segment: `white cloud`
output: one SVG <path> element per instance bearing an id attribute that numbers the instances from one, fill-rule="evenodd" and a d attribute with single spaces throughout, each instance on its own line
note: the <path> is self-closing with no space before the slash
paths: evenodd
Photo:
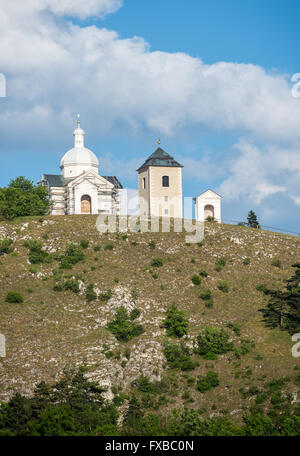
<path id="1" fill-rule="evenodd" d="M 47 10 L 58 16 L 64 16 L 66 15 L 83 19 L 92 16 L 98 16 L 102 17 L 115 12 L 122 6 L 124 0 L 46 0 L 22 0 L 22 2 L 19 0 L 1 0 L 0 3 L 4 13 L 9 12 L 10 14 L 27 16 Z"/>
<path id="2" fill-rule="evenodd" d="M 242 138 L 236 146 L 237 153 L 232 157 L 227 170 L 228 177 L 223 181 L 218 190 L 227 200 L 237 201 L 238 200 L 246 200 L 261 204 L 263 200 L 273 195 L 280 194 L 284 194 L 297 203 L 299 197 L 293 195 L 300 195 L 300 171 L 299 152 L 295 149 L 282 148 L 272 145 L 266 145 L 259 147 Z"/>
<path id="3" fill-rule="evenodd" d="M 207 65 L 202 60 L 182 53 L 152 52 L 143 38 L 121 39 L 116 32 L 94 26 L 80 27 L 65 19 L 64 15 L 86 18 L 90 16 L 104 16 L 117 10 L 122 4 L 122 0 L 9 0 L 0 0 L 0 72 L 7 76 L 7 96 L 0 112 L 0 134 L 6 151 L 11 143 L 30 146 L 39 136 L 50 142 L 67 132 L 78 110 L 82 115 L 83 127 L 88 129 L 89 135 L 106 133 L 121 125 L 132 130 L 147 128 L 166 135 L 176 135 L 179 130 L 191 126 L 206 126 L 214 130 L 233 131 L 248 138 L 238 142 L 236 156 L 225 171 L 229 176 L 218 189 L 228 200 L 249 198 L 258 203 L 273 195 L 286 193 L 298 205 L 300 190 L 299 186 L 300 176 L 299 152 L 300 136 L 300 101 L 292 96 L 290 78 L 286 75 L 270 73 L 257 65 L 223 62 Z M 192 158 L 185 159 L 185 171 L 197 179 L 212 171 L 216 177 L 216 164 L 206 157 L 199 162 Z M 109 155 L 100 157 L 104 168 L 118 170 L 118 176 L 133 173 L 140 161 L 133 159 L 123 166 L 122 161 L 116 163 Z"/>
<path id="4" fill-rule="evenodd" d="M 299 118 L 300 114 L 300 102 L 291 96 L 291 87 L 285 75 L 268 74 L 260 66 L 222 62 L 207 66 L 201 60 L 182 53 L 151 52 L 147 43 L 142 38 L 120 39 L 117 33 L 93 26 L 80 27 L 60 17 L 65 14 L 83 17 L 115 11 L 122 3 L 118 1 L 92 0 L 82 2 L 78 0 L 29 0 L 22 2 L 0 0 L 0 71 L 8 75 L 8 95 L 10 100 L 7 111 L 2 114 L 4 130 L 10 123 L 34 131 L 34 125 L 47 121 L 51 126 L 60 121 L 70 122 L 75 110 L 83 110 L 83 117 L 95 128 L 100 119 L 101 131 L 107 131 L 120 122 L 133 129 L 146 127 L 170 135 L 187 125 L 198 124 L 221 130 L 239 129 L 255 138 L 292 142 L 300 140 Z M 41 105 L 48 114 L 47 119 L 41 120 L 34 112 Z"/>

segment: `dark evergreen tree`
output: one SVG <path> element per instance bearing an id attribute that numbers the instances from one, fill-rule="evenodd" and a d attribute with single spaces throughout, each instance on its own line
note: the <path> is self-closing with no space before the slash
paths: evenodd
<path id="1" fill-rule="evenodd" d="M 292 266 L 297 269 L 295 273 L 291 278 L 287 280 L 287 285 L 285 291 L 271 290 L 264 290 L 265 295 L 270 295 L 269 303 L 266 308 L 260 310 L 263 314 L 266 325 L 272 328 L 278 327 L 289 332 L 291 335 L 300 331 L 300 263 L 297 263 Z"/>
<path id="2" fill-rule="evenodd" d="M 253 228 L 260 228 L 259 221 L 258 223 L 257 217 L 254 211 L 250 210 L 248 214 L 247 221 L 247 226 Z"/>

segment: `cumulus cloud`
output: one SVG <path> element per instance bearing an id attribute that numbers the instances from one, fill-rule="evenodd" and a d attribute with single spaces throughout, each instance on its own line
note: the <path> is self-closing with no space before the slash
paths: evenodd
<path id="1" fill-rule="evenodd" d="M 40 135 L 50 141 L 67 130 L 76 112 L 80 111 L 90 134 L 104 134 L 115 129 L 120 125 L 134 132 L 139 129 L 151 129 L 157 134 L 173 135 L 188 126 L 205 127 L 219 131 L 232 131 L 249 139 L 238 142 L 235 157 L 228 168 L 228 176 L 218 190 L 229 199 L 241 198 L 246 195 L 259 203 L 273 194 L 288 193 L 295 203 L 299 205 L 299 162 L 297 148 L 300 143 L 300 100 L 292 96 L 290 77 L 282 74 L 270 73 L 258 65 L 223 62 L 208 65 L 199 58 L 194 58 L 184 53 L 152 52 L 148 44 L 141 38 L 121 39 L 117 32 L 94 26 L 78 26 L 64 16 L 84 19 L 90 16 L 104 16 L 117 10 L 122 4 L 121 0 L 26 0 L 0 0 L 0 72 L 7 76 L 7 101 L 1 105 L 0 122 L 0 134 L 5 144 L 29 144 Z M 210 162 L 206 157 L 200 162 L 192 158 L 186 160 L 186 169 L 198 179 L 204 164 L 209 171 Z"/>
<path id="2" fill-rule="evenodd" d="M 236 201 L 239 200 L 246 200 L 251 201 L 257 204 L 261 204 L 263 200 L 277 194 L 284 194 L 298 204 L 300 191 L 300 170 L 299 151 L 296 149 L 283 148 L 272 145 L 264 145 L 259 147 L 250 142 L 246 139 L 241 139 L 235 147 L 236 152 L 231 158 L 227 171 L 228 176 L 222 183 L 219 188 L 219 192 L 228 200 Z"/>
<path id="3" fill-rule="evenodd" d="M 26 124 L 26 116 L 31 122 L 36 116 L 39 124 L 42 120 L 37 113 L 43 108 L 47 121 L 62 118 L 68 120 L 76 107 L 82 107 L 89 121 L 95 124 L 95 117 L 100 115 L 104 131 L 121 122 L 133 129 L 146 127 L 172 136 L 178 129 L 193 124 L 207 125 L 212 128 L 229 130 L 240 129 L 256 138 L 289 141 L 300 140 L 299 118 L 300 106 L 298 100 L 292 97 L 290 83 L 285 75 L 269 74 L 260 66 L 224 62 L 208 65 L 198 58 L 193 58 L 183 53 L 151 52 L 147 43 L 142 38 L 121 39 L 116 32 L 91 26 L 82 28 L 63 18 L 57 20 L 56 16 L 73 15 L 81 17 L 112 12 L 122 4 L 118 0 L 89 0 L 84 2 L 71 0 L 29 0 L 16 4 L 16 0 L 6 1 L 0 0 L 1 11 L 0 16 L 0 70 L 8 75 L 9 109 L 1 116 L 9 122 L 23 114 L 22 125 Z"/>

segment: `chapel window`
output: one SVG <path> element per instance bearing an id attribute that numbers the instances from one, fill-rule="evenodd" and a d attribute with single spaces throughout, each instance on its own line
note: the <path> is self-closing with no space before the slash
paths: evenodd
<path id="1" fill-rule="evenodd" d="M 162 186 L 165 187 L 169 187 L 169 176 L 163 176 L 162 179 Z"/>

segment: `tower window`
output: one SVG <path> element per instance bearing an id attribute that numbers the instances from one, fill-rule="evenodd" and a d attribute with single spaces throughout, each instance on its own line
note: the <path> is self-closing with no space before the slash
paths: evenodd
<path id="1" fill-rule="evenodd" d="M 167 202 L 168 202 L 168 196 L 164 196 L 164 201 Z"/>
<path id="2" fill-rule="evenodd" d="M 169 187 L 169 176 L 163 176 L 162 179 L 162 186 L 165 187 Z"/>
<path id="3" fill-rule="evenodd" d="M 143 189 L 147 188 L 146 187 L 146 179 L 144 176 L 143 181 Z"/>
<path id="4" fill-rule="evenodd" d="M 164 212 L 165 215 L 168 215 L 168 209 L 165 209 Z"/>

